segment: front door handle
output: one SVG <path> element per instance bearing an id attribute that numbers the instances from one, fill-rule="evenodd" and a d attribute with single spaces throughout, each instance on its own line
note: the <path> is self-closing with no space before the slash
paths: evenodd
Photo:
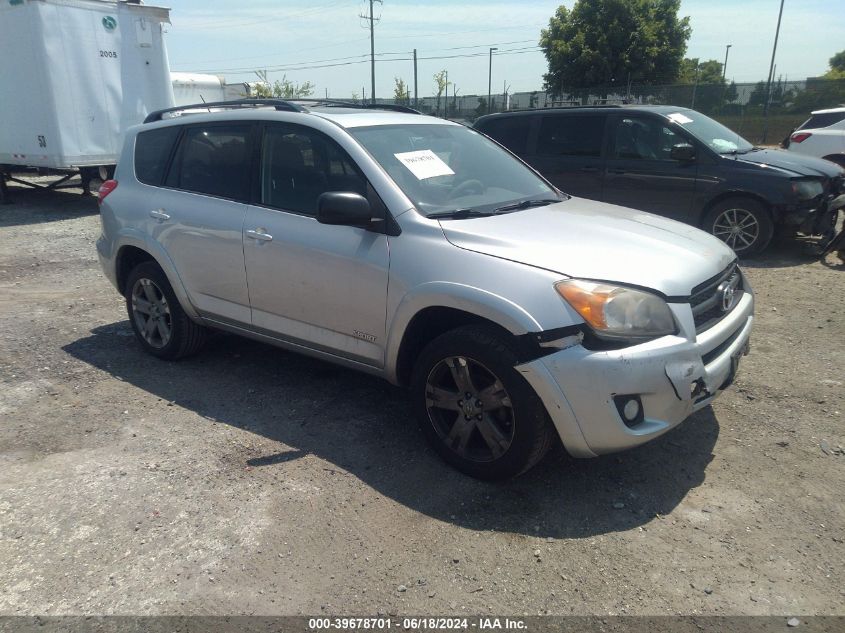
<path id="1" fill-rule="evenodd" d="M 583 166 L 585 167 L 581 167 L 579 171 L 586 173 L 595 173 L 599 171 L 599 168 L 595 166 Z"/>
<path id="2" fill-rule="evenodd" d="M 149 212 L 150 217 L 163 221 L 169 220 L 171 216 L 166 213 L 164 209 L 156 209 Z"/>
<path id="3" fill-rule="evenodd" d="M 618 168 L 611 168 L 606 171 L 610 174 L 619 175 L 627 173 L 627 170 Z"/>
<path id="4" fill-rule="evenodd" d="M 247 230 L 246 235 L 251 238 L 260 241 L 271 241 L 273 238 L 273 236 L 267 233 L 265 229 L 260 228 L 253 230 Z"/>

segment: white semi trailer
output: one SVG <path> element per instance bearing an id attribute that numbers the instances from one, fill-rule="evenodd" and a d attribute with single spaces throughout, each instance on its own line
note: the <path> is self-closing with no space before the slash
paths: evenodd
<path id="1" fill-rule="evenodd" d="M 87 191 L 92 179 L 108 177 L 116 162 L 125 128 L 143 121 L 148 112 L 175 106 L 162 27 L 169 22 L 169 9 L 123 0 L 4 0 L 0 6 L 0 199 L 5 198 L 7 179 L 33 186 L 43 186 L 19 179 L 16 174 L 28 170 L 61 176 L 50 187 L 60 186 L 78 172 Z"/>
<path id="2" fill-rule="evenodd" d="M 219 102 L 243 99 L 255 95 L 256 82 L 249 82 L 229 83 L 222 77 L 216 75 L 182 72 L 170 72 L 173 89 L 175 105 L 180 106 L 204 103 Z"/>

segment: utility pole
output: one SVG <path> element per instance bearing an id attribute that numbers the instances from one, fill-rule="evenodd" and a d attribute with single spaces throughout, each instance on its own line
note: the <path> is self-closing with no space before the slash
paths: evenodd
<path id="1" fill-rule="evenodd" d="M 375 69 L 374 46 L 374 25 L 377 20 L 374 17 L 374 3 L 382 3 L 382 0 L 369 0 L 369 15 L 359 15 L 360 18 L 369 21 L 371 52 L 371 95 L 372 103 L 375 104 L 375 96 L 376 92 L 375 85 Z"/>
<path id="2" fill-rule="evenodd" d="M 765 143 L 767 139 L 768 127 L 768 121 L 769 103 L 771 95 L 771 90 L 773 77 L 776 51 L 784 3 L 784 0 L 781 0 L 772 54 L 768 79 L 766 99 L 764 106 L 764 126 L 762 138 L 762 143 Z"/>
<path id="3" fill-rule="evenodd" d="M 488 114 L 492 112 L 491 94 L 492 82 L 492 56 L 493 52 L 499 50 L 496 48 L 490 48 L 489 51 L 488 79 L 488 88 L 487 111 Z"/>
<path id="4" fill-rule="evenodd" d="M 413 52 L 414 74 L 414 104 L 415 108 L 418 107 L 418 94 L 417 71 L 417 49 L 414 49 Z"/>
<path id="5" fill-rule="evenodd" d="M 728 60 L 729 50 L 732 46 L 732 44 L 728 44 L 727 46 L 726 44 L 726 49 L 725 60 L 723 66 L 723 72 L 722 79 L 724 80 L 726 76 L 726 69 Z"/>

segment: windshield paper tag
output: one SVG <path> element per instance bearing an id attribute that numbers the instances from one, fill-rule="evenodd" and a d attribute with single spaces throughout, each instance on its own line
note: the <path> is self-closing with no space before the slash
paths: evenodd
<path id="1" fill-rule="evenodd" d="M 679 124 L 684 124 L 693 122 L 694 121 L 681 113 L 673 113 L 668 115 L 667 115 L 669 119 Z"/>
<path id="2" fill-rule="evenodd" d="M 454 175 L 454 173 L 445 162 L 441 159 L 431 150 L 421 150 L 394 154 L 394 155 L 418 180 L 422 180 L 439 176 L 450 175 Z"/>

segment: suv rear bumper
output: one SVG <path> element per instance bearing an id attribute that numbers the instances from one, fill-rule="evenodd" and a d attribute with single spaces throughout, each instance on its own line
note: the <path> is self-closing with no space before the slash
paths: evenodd
<path id="1" fill-rule="evenodd" d="M 575 457 L 591 457 L 634 447 L 656 438 L 682 422 L 692 413 L 706 406 L 732 382 L 739 359 L 748 349 L 753 320 L 753 294 L 746 292 L 737 306 L 722 320 L 692 340 L 679 336 L 668 336 L 636 346 L 614 351 L 591 351 L 580 345 L 567 348 L 517 367 L 542 400 L 568 452 Z M 614 401 L 616 395 L 639 396 L 644 414 L 642 421 L 631 426 L 625 424 Z"/>

